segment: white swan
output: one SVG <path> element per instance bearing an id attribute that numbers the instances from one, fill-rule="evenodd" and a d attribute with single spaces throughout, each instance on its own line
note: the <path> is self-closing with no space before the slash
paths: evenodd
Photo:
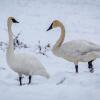
<path id="1" fill-rule="evenodd" d="M 6 55 L 7 59 L 7 62 L 10 67 L 13 71 L 17 72 L 19 76 L 20 85 L 22 85 L 22 75 L 25 74 L 23 75 L 28 75 L 29 77 L 29 84 L 31 83 L 31 79 L 32 75 L 39 75 L 49 78 L 49 75 L 46 70 L 43 66 L 34 56 L 27 54 L 14 54 L 14 50 L 13 39 L 13 33 L 11 29 L 12 23 L 20 23 L 13 17 L 9 17 L 8 20 L 7 24 L 8 28 L 9 41 Z"/>
<path id="2" fill-rule="evenodd" d="M 90 73 L 91 72 L 95 71 L 93 69 L 92 61 L 96 60 L 95 59 L 100 57 L 100 46 L 90 42 L 83 40 L 73 40 L 66 43 L 62 44 L 64 40 L 65 36 L 65 30 L 64 26 L 60 21 L 56 20 L 54 20 L 50 26 L 47 30 L 47 31 L 54 28 L 59 27 L 61 28 L 61 35 L 57 42 L 56 43 L 53 47 L 52 51 L 54 54 L 55 55 L 59 57 L 61 57 L 69 61 L 74 63 L 75 65 L 76 73 L 78 73 L 78 63 L 81 62 L 88 62 L 88 68 L 90 69 Z"/>

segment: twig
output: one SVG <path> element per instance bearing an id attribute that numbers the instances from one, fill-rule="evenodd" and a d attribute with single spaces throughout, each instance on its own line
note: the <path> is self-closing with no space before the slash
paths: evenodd
<path id="1" fill-rule="evenodd" d="M 65 76 L 63 79 L 59 81 L 56 85 L 59 85 L 63 83 L 66 79 Z"/>

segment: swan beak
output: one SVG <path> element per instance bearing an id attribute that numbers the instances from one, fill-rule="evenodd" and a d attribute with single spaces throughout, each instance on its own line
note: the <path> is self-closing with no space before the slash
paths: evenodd
<path id="1" fill-rule="evenodd" d="M 53 22 L 47 30 L 48 31 L 52 29 L 52 28 Z"/>
<path id="2" fill-rule="evenodd" d="M 19 23 L 16 19 L 12 19 L 13 23 Z"/>

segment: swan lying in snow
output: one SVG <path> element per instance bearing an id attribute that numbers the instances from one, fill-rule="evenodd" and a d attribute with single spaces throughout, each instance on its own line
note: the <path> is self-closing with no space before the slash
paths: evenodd
<path id="1" fill-rule="evenodd" d="M 7 62 L 11 69 L 17 73 L 18 73 L 19 77 L 20 85 L 22 85 L 22 75 L 25 74 L 23 75 L 28 75 L 29 77 L 29 84 L 31 83 L 31 79 L 32 75 L 39 75 L 49 78 L 49 75 L 44 67 L 34 56 L 27 54 L 14 54 L 14 50 L 13 39 L 13 33 L 11 29 L 12 24 L 15 23 L 20 23 L 13 17 L 9 17 L 7 22 L 8 30 L 9 41 L 6 55 L 7 59 Z"/>
<path id="2" fill-rule="evenodd" d="M 90 70 L 90 72 L 93 72 L 94 71 L 92 63 L 95 59 L 100 57 L 100 46 L 90 42 L 83 40 L 73 40 L 66 43 L 62 44 L 64 40 L 65 36 L 65 30 L 64 26 L 60 21 L 56 20 L 54 20 L 50 26 L 47 30 L 47 31 L 54 28 L 59 27 L 61 28 L 61 33 L 60 37 L 56 43 L 53 47 L 52 51 L 54 54 L 55 55 L 59 57 L 61 57 L 69 61 L 74 63 L 75 65 L 75 69 L 77 74 L 78 72 L 78 63 L 81 62 L 88 62 L 88 67 Z"/>

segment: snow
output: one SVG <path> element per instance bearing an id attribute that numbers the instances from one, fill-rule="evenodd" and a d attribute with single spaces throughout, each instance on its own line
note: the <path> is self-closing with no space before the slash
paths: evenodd
<path id="1" fill-rule="evenodd" d="M 55 29 L 48 32 L 45 31 L 49 27 L 53 20 L 57 19 L 61 21 L 64 25 L 66 29 L 66 37 L 65 42 L 73 40 L 82 39 L 94 42 L 95 43 L 100 44 L 100 1 L 98 0 L 1 0 L 0 3 L 0 41 L 8 42 L 7 26 L 6 23 L 8 17 L 10 16 L 14 16 L 20 23 L 18 24 L 14 24 L 13 27 L 14 34 L 17 35 L 17 33 L 21 33 L 20 40 L 25 42 L 26 44 L 30 46 L 31 47 L 27 49 L 23 49 L 19 50 L 18 48 L 15 52 L 25 52 L 33 54 L 38 58 L 45 67 L 50 75 L 50 79 L 46 79 L 43 77 L 37 76 L 33 76 L 31 85 L 26 84 L 20 87 L 19 84 L 18 79 L 18 75 L 9 68 L 6 62 L 6 52 L 1 50 L 0 51 L 0 100 L 23 100 L 77 100 L 100 100 L 100 59 L 97 59 L 97 60 L 93 62 L 95 70 L 94 73 L 90 73 L 87 66 L 87 63 L 79 63 L 79 74 L 75 74 L 74 64 L 63 59 L 54 56 L 51 51 L 47 52 L 48 57 L 41 55 L 37 54 L 34 52 L 35 46 L 38 42 L 40 40 L 43 45 L 45 45 L 49 43 L 53 46 L 60 34 L 60 29 Z M 27 83 L 28 80 L 26 76 L 23 79 L 23 83 Z"/>

